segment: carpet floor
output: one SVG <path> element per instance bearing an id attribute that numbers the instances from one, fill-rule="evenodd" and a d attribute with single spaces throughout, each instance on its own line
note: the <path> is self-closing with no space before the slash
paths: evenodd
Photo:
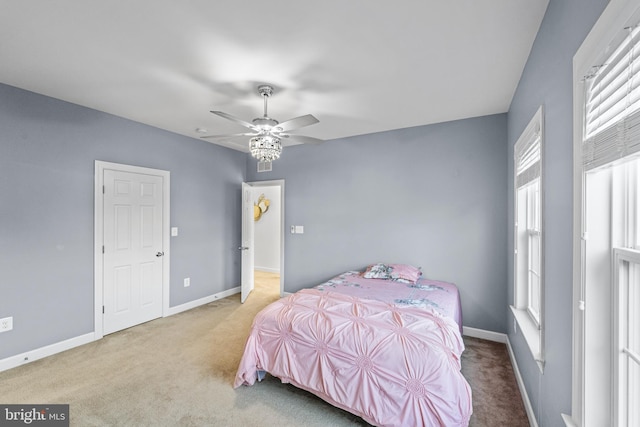
<path id="1" fill-rule="evenodd" d="M 253 317 L 262 307 L 279 298 L 279 278 L 275 274 L 256 272 L 256 288 L 244 304 L 234 295 L 182 313 L 159 319 L 106 336 L 100 340 L 0 373 L 0 404 L 69 404 L 71 426 L 280 426 L 368 426 L 361 418 L 331 406 L 315 396 L 269 376 L 262 382 L 252 387 L 231 388 Z M 505 345 L 473 338 L 464 337 L 466 348 L 462 360 L 462 371 L 472 387 L 474 412 L 469 426 L 525 426 L 529 424 Z"/>

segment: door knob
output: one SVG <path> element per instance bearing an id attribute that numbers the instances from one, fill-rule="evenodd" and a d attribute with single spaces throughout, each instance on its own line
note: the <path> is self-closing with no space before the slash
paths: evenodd
<path id="1" fill-rule="evenodd" d="M 156 255 L 156 257 L 159 257 L 164 256 L 164 252 L 157 252 Z"/>

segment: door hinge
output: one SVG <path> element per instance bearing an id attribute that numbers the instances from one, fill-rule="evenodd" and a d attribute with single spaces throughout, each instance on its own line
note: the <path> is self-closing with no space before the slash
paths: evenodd
<path id="1" fill-rule="evenodd" d="M 105 251 L 105 248 L 103 244 L 102 248 L 102 252 L 104 255 Z"/>
<path id="2" fill-rule="evenodd" d="M 102 186 L 103 193 L 104 195 L 106 191 L 105 190 L 105 185 Z"/>
<path id="3" fill-rule="evenodd" d="M 105 306 L 102 306 L 102 312 L 104 315 L 105 311 Z"/>

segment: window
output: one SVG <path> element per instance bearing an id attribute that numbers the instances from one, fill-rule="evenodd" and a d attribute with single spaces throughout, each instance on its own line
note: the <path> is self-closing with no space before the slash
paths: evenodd
<path id="1" fill-rule="evenodd" d="M 520 287 L 517 292 L 522 293 L 520 307 L 525 309 L 538 329 L 540 325 L 540 310 L 541 262 L 541 238 L 540 215 L 540 177 L 517 190 L 518 207 L 516 227 L 518 238 L 518 250 L 516 254 L 516 265 L 519 270 Z"/>
<path id="2" fill-rule="evenodd" d="M 582 427 L 607 425 L 622 427 L 640 425 L 640 410 L 636 404 L 640 399 L 640 28 L 640 3 L 636 0 L 618 0 L 611 3 L 578 52 L 574 62 L 575 113 L 574 180 L 574 216 L 576 223 L 574 230 L 574 352 L 572 423 Z"/>
<path id="3" fill-rule="evenodd" d="M 614 308 L 617 313 L 614 332 L 614 344 L 615 356 L 613 362 L 615 374 L 613 388 L 614 402 L 617 406 L 614 411 L 614 426 L 640 426 L 640 408 L 637 403 L 640 399 L 640 250 L 614 249 Z"/>
<path id="4" fill-rule="evenodd" d="M 640 226 L 638 215 L 640 211 L 640 159 L 635 159 L 613 167 L 614 203 L 614 218 L 620 218 L 613 226 L 614 235 L 613 244 L 613 294 L 614 326 L 612 359 L 613 369 L 613 408 L 614 426 L 640 426 L 640 409 L 637 404 L 640 399 L 640 244 L 637 231 Z"/>
<path id="5" fill-rule="evenodd" d="M 516 143 L 514 149 L 514 240 L 514 291 L 515 301 L 511 308 L 514 316 L 536 361 L 542 370 L 543 358 L 542 343 L 543 309 L 543 252 L 542 200 L 542 107 L 535 115 Z"/>
<path id="6" fill-rule="evenodd" d="M 541 302 L 540 298 L 541 276 L 541 238 L 540 215 L 540 178 L 538 178 L 526 187 L 527 211 L 526 225 L 528 258 L 527 261 L 528 277 L 527 284 L 527 310 L 532 319 L 539 328 L 540 324 L 540 310 Z"/>
<path id="7" fill-rule="evenodd" d="M 586 359 L 599 373 L 612 372 L 611 382 L 598 390 L 587 390 L 589 402 L 607 397 L 598 393 L 609 388 L 613 397 L 610 408 L 602 407 L 602 419 L 610 419 L 613 426 L 640 426 L 640 416 L 636 404 L 640 397 L 640 349 L 636 324 L 640 307 L 637 295 L 640 284 L 638 269 L 640 243 L 637 230 L 640 226 L 638 219 L 638 178 L 640 163 L 640 134 L 637 130 L 640 124 L 640 26 L 629 26 L 623 31 L 617 46 L 597 70 L 585 80 L 585 124 L 583 148 L 583 169 L 586 176 L 584 194 L 587 202 L 584 219 L 586 225 L 584 282 L 586 305 L 590 311 L 592 295 L 611 302 L 609 319 L 597 319 L 597 314 L 587 312 L 587 321 L 601 321 L 613 331 L 613 340 L 604 340 L 610 347 L 608 357 L 586 354 Z M 587 331 L 586 344 L 591 347 L 597 344 L 596 337 L 605 338 L 608 330 L 598 332 Z M 608 278 L 594 271 L 597 266 L 610 274 Z M 597 238 L 591 239 L 592 230 Z"/>
<path id="8" fill-rule="evenodd" d="M 584 426 L 610 425 L 615 427 L 640 425 L 636 404 L 630 404 L 639 400 L 640 380 L 638 376 L 640 342 L 636 325 L 640 320 L 640 242 L 637 238 L 640 184 L 637 177 L 640 172 L 640 159 L 631 157 L 584 173 L 584 195 L 582 251 L 582 296 L 584 315 L 584 338 L 582 362 L 585 366 L 584 389 Z"/>

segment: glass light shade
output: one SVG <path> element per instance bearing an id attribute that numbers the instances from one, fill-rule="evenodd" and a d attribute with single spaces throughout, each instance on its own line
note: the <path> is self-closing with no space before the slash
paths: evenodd
<path id="1" fill-rule="evenodd" d="M 257 136 L 250 139 L 250 151 L 252 156 L 262 162 L 270 162 L 279 158 L 282 151 L 282 147 L 280 139 L 269 135 L 262 136 Z"/>

